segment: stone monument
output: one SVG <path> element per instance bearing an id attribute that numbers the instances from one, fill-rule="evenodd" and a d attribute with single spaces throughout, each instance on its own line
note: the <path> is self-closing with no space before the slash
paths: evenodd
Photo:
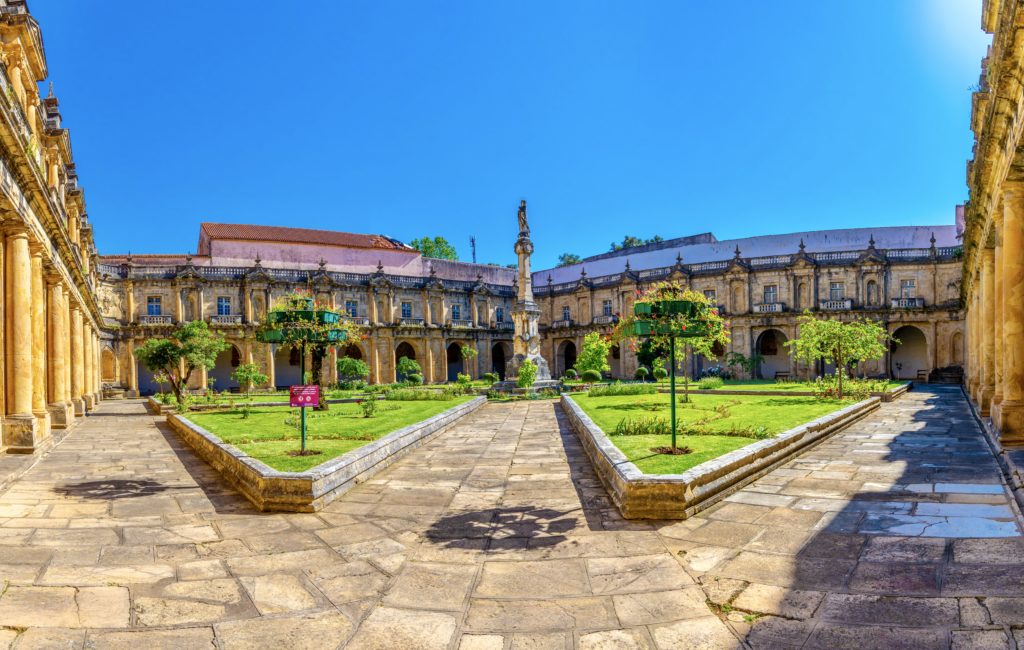
<path id="1" fill-rule="evenodd" d="M 514 248 L 518 258 L 518 291 L 517 300 L 510 313 L 514 324 L 513 357 L 506 364 L 505 381 L 495 385 L 500 389 L 509 389 L 516 387 L 520 368 L 525 360 L 530 359 L 537 367 L 537 374 L 532 388 L 558 387 L 559 383 L 552 380 L 547 362 L 540 354 L 539 318 L 540 310 L 533 299 L 531 266 L 530 257 L 534 249 L 531 241 L 527 214 L 526 201 L 522 199 L 518 212 L 519 232 Z"/>

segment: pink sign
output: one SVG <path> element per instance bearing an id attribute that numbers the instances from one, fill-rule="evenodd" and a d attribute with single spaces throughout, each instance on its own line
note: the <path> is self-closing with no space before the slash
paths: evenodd
<path id="1" fill-rule="evenodd" d="M 292 385 L 289 390 L 290 396 L 290 407 L 301 407 L 316 406 L 319 402 L 319 392 L 320 386 L 316 385 Z"/>

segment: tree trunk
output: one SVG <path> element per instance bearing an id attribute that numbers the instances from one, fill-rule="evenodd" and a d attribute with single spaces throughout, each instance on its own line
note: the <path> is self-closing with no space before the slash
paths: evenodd
<path id="1" fill-rule="evenodd" d="M 322 375 L 323 361 L 326 351 L 319 347 L 312 347 L 312 366 L 311 371 L 313 384 L 320 386 L 318 405 L 313 409 L 320 411 L 328 410 L 329 408 L 323 386 L 321 377 Z"/>

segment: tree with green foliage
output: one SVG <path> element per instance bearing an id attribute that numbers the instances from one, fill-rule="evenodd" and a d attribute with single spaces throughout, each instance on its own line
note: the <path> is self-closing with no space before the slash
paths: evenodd
<path id="1" fill-rule="evenodd" d="M 644 239 L 633 236 L 625 235 L 621 243 L 612 242 L 610 248 L 611 252 L 619 251 L 630 248 L 633 248 L 649 244 L 662 242 L 665 239 L 658 235 L 648 239 Z"/>
<path id="2" fill-rule="evenodd" d="M 478 357 L 478 351 L 476 347 L 468 344 L 464 344 L 460 346 L 460 355 L 464 363 L 464 369 L 469 372 L 471 363 Z"/>
<path id="3" fill-rule="evenodd" d="M 531 359 L 525 359 L 522 363 L 519 369 L 519 373 L 517 379 L 517 385 L 519 388 L 528 389 L 532 386 L 536 378 L 538 367 Z"/>
<path id="4" fill-rule="evenodd" d="M 432 238 L 428 237 L 413 239 L 409 244 L 414 248 L 420 251 L 424 257 L 457 261 L 459 257 L 454 246 L 443 237 L 437 236 Z"/>
<path id="5" fill-rule="evenodd" d="M 178 402 L 182 404 L 182 396 L 194 371 L 201 368 L 209 371 L 214 367 L 219 353 L 229 347 L 223 336 L 210 330 L 205 321 L 193 321 L 181 325 L 167 338 L 160 337 L 147 339 L 144 344 L 134 350 L 136 358 L 152 373 L 164 373 Z"/>
<path id="6" fill-rule="evenodd" d="M 339 357 L 336 362 L 337 373 L 339 380 L 348 382 L 367 379 L 370 374 L 370 369 L 368 365 L 360 359 L 356 359 L 349 357 Z"/>
<path id="7" fill-rule="evenodd" d="M 730 367 L 737 367 L 749 374 L 752 379 L 755 378 L 758 371 L 765 358 L 759 353 L 755 352 L 748 356 L 738 352 L 729 352 L 726 357 L 725 364 Z"/>
<path id="8" fill-rule="evenodd" d="M 600 382 L 602 378 L 602 374 L 598 371 L 591 369 L 582 372 L 580 378 L 584 383 L 591 384 L 595 383 Z"/>
<path id="9" fill-rule="evenodd" d="M 267 375 L 262 373 L 259 365 L 255 363 L 245 363 L 238 366 L 232 374 L 231 377 L 243 388 L 246 398 L 249 398 L 251 390 L 255 385 L 259 385 L 267 383 L 268 379 Z"/>
<path id="10" fill-rule="evenodd" d="M 607 361 L 612 345 L 609 339 L 598 332 L 591 332 L 585 336 L 581 350 L 573 367 L 581 377 L 586 372 L 591 370 L 597 372 L 600 378 L 602 372 L 610 371 L 610 366 Z"/>
<path id="11" fill-rule="evenodd" d="M 407 380 L 413 375 L 418 375 L 422 378 L 422 370 L 420 364 L 413 359 L 403 356 L 398 361 L 396 368 L 396 372 L 398 380 Z"/>
<path id="12" fill-rule="evenodd" d="M 562 267 L 577 264 L 582 262 L 581 256 L 571 253 L 562 253 L 558 258 L 558 262 L 557 267 Z"/>
<path id="13" fill-rule="evenodd" d="M 835 366 L 838 385 L 838 398 L 843 399 L 843 381 L 848 365 L 865 361 L 882 359 L 890 343 L 899 344 L 878 321 L 861 319 L 845 322 L 834 319 L 819 319 L 806 310 L 798 319 L 799 333 L 796 339 L 784 343 L 789 348 L 797 359 L 809 363 L 813 363 L 819 360 L 826 360 Z"/>

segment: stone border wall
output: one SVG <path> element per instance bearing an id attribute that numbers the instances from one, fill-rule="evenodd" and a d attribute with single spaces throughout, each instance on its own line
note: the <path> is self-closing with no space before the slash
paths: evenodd
<path id="1" fill-rule="evenodd" d="M 176 406 L 172 404 L 164 404 L 151 395 L 146 400 L 146 405 L 149 411 L 156 415 L 164 415 L 177 412 Z M 247 405 L 251 407 L 289 407 L 289 401 L 266 401 L 262 402 L 256 401 L 246 403 L 243 396 L 236 401 L 236 408 Z M 190 410 L 199 412 L 230 408 L 229 404 L 223 403 L 210 404 L 206 403 L 191 404 Z M 339 398 L 326 400 L 328 404 L 354 403 L 364 401 L 365 397 L 358 398 Z M 377 396 L 377 400 L 384 401 L 385 397 Z"/>
<path id="2" fill-rule="evenodd" d="M 477 397 L 420 422 L 395 431 L 377 440 L 303 472 L 282 472 L 271 468 L 180 415 L 168 413 L 167 420 L 172 429 L 204 460 L 220 472 L 230 484 L 241 492 L 261 511 L 316 512 L 354 486 L 363 482 L 485 404 L 487 398 Z"/>
<path id="3" fill-rule="evenodd" d="M 784 432 L 771 439 L 758 441 L 717 458 L 707 461 L 680 474 L 663 475 L 645 474 L 621 452 L 607 436 L 569 396 L 563 395 L 560 403 L 573 429 L 581 441 L 597 473 L 622 515 L 628 519 L 685 519 L 710 506 L 790 459 L 797 453 L 839 431 L 878 408 L 881 398 L 872 397 Z"/>
<path id="4" fill-rule="evenodd" d="M 794 397 L 813 397 L 815 393 L 807 391 L 756 390 L 705 389 L 697 389 L 691 388 L 690 395 L 724 395 L 747 396 L 771 396 Z M 890 402 L 912 389 L 913 382 L 909 382 L 890 391 L 871 391 L 870 396 L 879 398 L 883 402 Z M 659 388 L 659 393 L 669 393 L 671 389 Z M 677 394 L 679 389 L 677 385 Z"/>

